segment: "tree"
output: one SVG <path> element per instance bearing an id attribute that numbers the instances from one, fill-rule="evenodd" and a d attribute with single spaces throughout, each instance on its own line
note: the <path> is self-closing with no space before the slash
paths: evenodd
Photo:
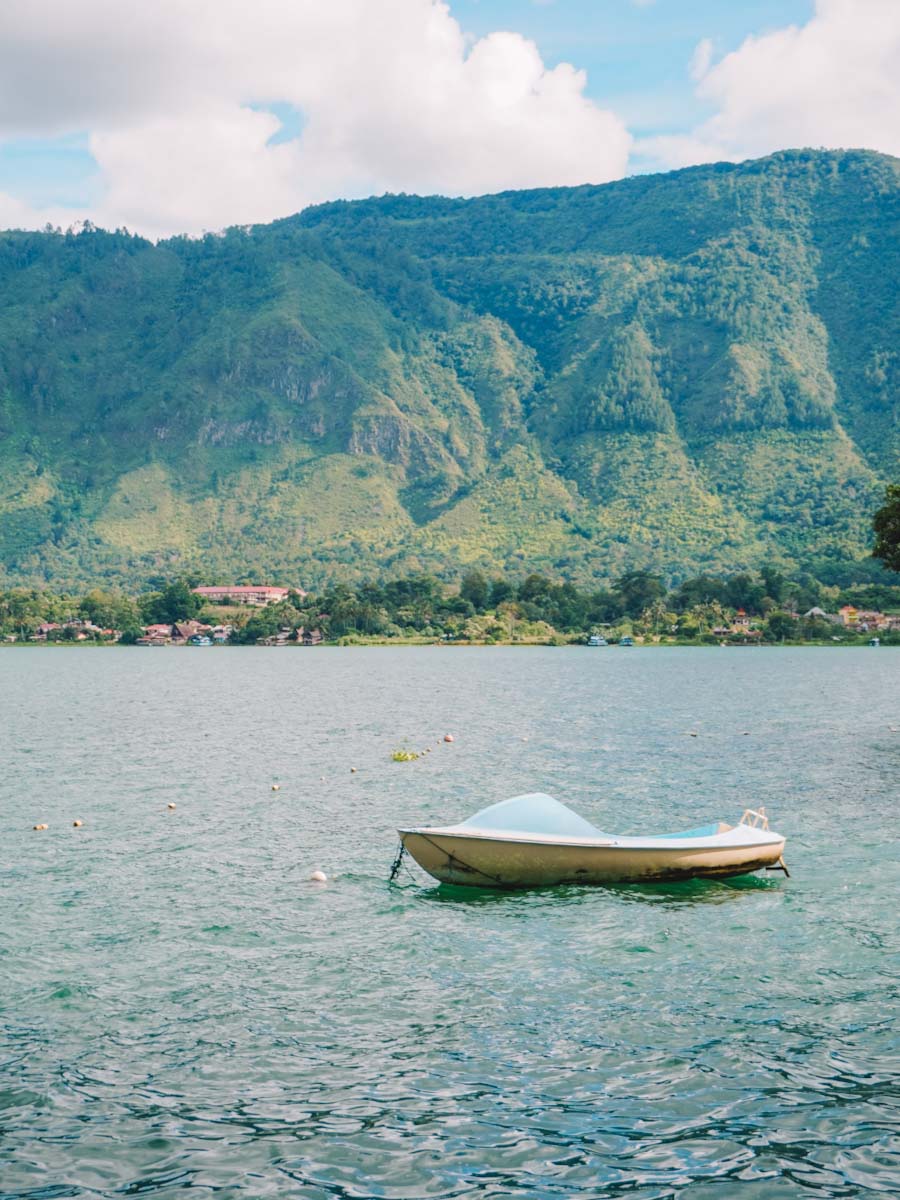
<path id="1" fill-rule="evenodd" d="M 518 588 L 518 596 L 520 600 L 538 603 L 545 600 L 552 587 L 551 581 L 539 573 L 530 573 Z"/>
<path id="2" fill-rule="evenodd" d="M 625 613 L 634 620 L 656 600 L 665 596 L 666 591 L 659 577 L 647 571 L 629 571 L 616 582 L 614 590 L 620 597 Z"/>
<path id="3" fill-rule="evenodd" d="M 873 518 L 873 529 L 875 533 L 875 542 L 873 550 L 873 557 L 880 559 L 889 569 L 900 572 L 900 483 L 887 486 L 885 494 L 885 504 L 876 513 Z"/>
<path id="4" fill-rule="evenodd" d="M 264 610 L 251 617 L 243 627 L 234 630 L 230 639 L 234 644 L 252 645 L 265 638 L 272 637 L 279 631 L 279 621 L 276 615 L 270 610 Z"/>
<path id="5" fill-rule="evenodd" d="M 142 615 L 147 623 L 158 623 L 162 624 L 188 620 L 195 616 L 202 606 L 202 598 L 193 593 L 187 581 L 181 579 L 168 584 L 159 592 L 140 597 L 139 605 Z"/>
<path id="6" fill-rule="evenodd" d="M 786 580 L 784 575 L 773 564 L 764 564 L 759 571 L 762 577 L 766 595 L 777 603 L 783 599 Z"/>
<path id="7" fill-rule="evenodd" d="M 86 594 L 80 605 L 80 612 L 83 617 L 102 628 L 114 628 L 118 629 L 133 628 L 138 625 L 139 614 L 135 603 L 130 599 L 117 593 L 104 591 L 96 587 Z"/>
<path id="8" fill-rule="evenodd" d="M 677 625 L 678 615 L 669 611 L 664 598 L 659 598 L 644 610 L 640 618 L 641 625 L 647 629 L 651 630 L 653 634 L 658 634 L 661 629 L 671 629 Z"/>
<path id="9" fill-rule="evenodd" d="M 491 587 L 490 605 L 495 608 L 502 603 L 511 599 L 514 595 L 515 588 L 506 579 L 498 577 L 493 580 Z"/>
<path id="10" fill-rule="evenodd" d="M 482 611 L 488 606 L 491 590 L 490 585 L 482 572 L 477 570 L 473 570 L 466 573 L 461 581 L 460 594 L 463 599 L 467 600 L 472 604 L 476 611 Z"/>
<path id="11" fill-rule="evenodd" d="M 729 586 L 723 579 L 706 575 L 702 575 L 684 581 L 680 586 L 674 598 L 675 607 L 680 611 L 686 611 L 698 605 L 707 604 L 714 601 L 721 603 L 730 603 Z"/>
<path id="12" fill-rule="evenodd" d="M 796 636 L 797 628 L 797 623 L 791 616 L 784 612 L 774 611 L 768 618 L 766 626 L 767 640 L 781 641 Z"/>

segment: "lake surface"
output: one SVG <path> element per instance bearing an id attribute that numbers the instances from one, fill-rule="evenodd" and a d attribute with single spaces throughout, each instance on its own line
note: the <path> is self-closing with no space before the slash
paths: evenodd
<path id="1" fill-rule="evenodd" d="M 72 648 L 0 652 L 0 827 L 0 1196 L 26 1198 L 141 1196 L 358 1198 L 531 1197 L 727 1198 L 872 1197 L 900 1191 L 900 1039 L 898 1033 L 900 730 L 900 651 L 859 649 L 112 649 Z M 507 894 L 437 888 L 415 869 L 387 887 L 398 823 L 449 823 L 494 800 L 543 789 L 614 832 L 686 827 L 765 803 L 787 842 L 791 878 Z M 402 746 L 433 751 L 416 762 L 392 764 L 389 752 Z M 308 881 L 317 867 L 330 875 L 326 886 Z"/>

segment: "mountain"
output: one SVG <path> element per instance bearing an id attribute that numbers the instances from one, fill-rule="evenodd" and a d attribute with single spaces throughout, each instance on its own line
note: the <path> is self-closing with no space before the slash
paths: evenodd
<path id="1" fill-rule="evenodd" d="M 211 580 L 263 579 L 309 585 L 324 579 L 480 566 L 514 572 L 533 568 L 587 582 L 645 565 L 675 580 L 699 571 L 736 570 L 769 561 L 828 577 L 871 575 L 869 522 L 885 482 L 900 476 L 900 160 L 868 152 L 797 151 L 737 165 L 718 164 L 598 186 L 514 192 L 468 200 L 403 196 L 325 205 L 273 224 L 154 244 L 123 231 L 0 233 L 0 581 L 77 586 L 104 579 L 130 585 L 191 569 Z"/>

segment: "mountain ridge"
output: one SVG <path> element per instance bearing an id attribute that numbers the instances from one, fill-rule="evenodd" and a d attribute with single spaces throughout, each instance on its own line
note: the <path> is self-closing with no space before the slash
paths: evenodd
<path id="1" fill-rule="evenodd" d="M 478 566 L 516 572 L 534 567 L 577 580 L 603 582 L 632 566 L 649 567 L 674 580 L 699 570 L 739 570 L 769 560 L 818 573 L 876 572 L 865 560 L 871 511 L 900 463 L 898 252 L 900 160 L 866 151 L 789 151 L 743 164 L 718 164 L 601 185 L 507 193 L 463 200 L 398 196 L 323 205 L 269 225 L 153 244 L 124 232 L 0 234 L 0 577 L 5 583 L 81 584 L 101 576 L 126 585 L 186 570 L 231 583 L 252 576 L 324 579 Z"/>

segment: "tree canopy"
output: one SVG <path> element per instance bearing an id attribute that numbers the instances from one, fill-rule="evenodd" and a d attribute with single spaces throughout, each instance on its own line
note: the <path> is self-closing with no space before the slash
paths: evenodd
<path id="1" fill-rule="evenodd" d="M 889 485 L 886 489 L 884 505 L 877 511 L 873 519 L 873 527 L 875 534 L 875 542 L 872 555 L 879 559 L 891 570 L 900 572 L 900 485 Z"/>

